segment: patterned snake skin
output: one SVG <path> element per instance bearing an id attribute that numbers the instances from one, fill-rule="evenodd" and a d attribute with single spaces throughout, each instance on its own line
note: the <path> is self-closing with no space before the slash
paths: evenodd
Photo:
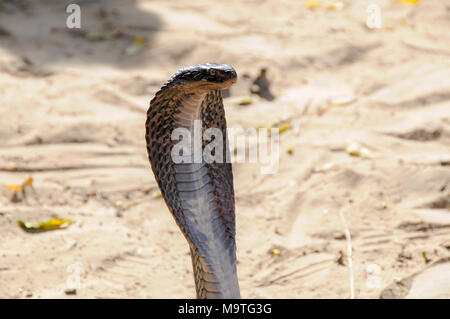
<path id="1" fill-rule="evenodd" d="M 147 150 L 152 169 L 164 199 L 176 222 L 185 236 L 190 247 L 197 298 L 240 298 L 240 294 L 236 266 L 235 217 L 233 179 L 231 163 L 224 163 L 228 151 L 225 114 L 220 90 L 230 87 L 237 79 L 236 71 L 230 66 L 225 64 L 220 65 L 209 63 L 180 69 L 156 94 L 147 112 L 146 135 Z M 223 144 L 223 162 L 206 163 L 203 157 L 197 162 L 192 161 L 192 155 L 187 163 L 176 163 L 171 156 L 173 146 L 179 143 L 178 139 L 172 140 L 172 131 L 177 128 L 186 128 L 194 142 L 194 121 L 201 120 L 201 135 L 209 128 L 217 128 L 222 132 Z M 202 139 L 201 146 L 202 151 L 211 140 Z M 221 151 L 216 148 L 215 152 Z"/>

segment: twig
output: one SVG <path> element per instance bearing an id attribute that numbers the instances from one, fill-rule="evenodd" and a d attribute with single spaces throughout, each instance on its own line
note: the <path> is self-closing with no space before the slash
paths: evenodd
<path id="1" fill-rule="evenodd" d="M 348 262 L 350 274 L 350 298 L 354 300 L 354 276 L 353 272 L 352 255 L 352 248 L 350 231 L 349 231 L 343 212 L 342 208 L 339 212 L 340 217 L 345 229 L 345 235 L 347 242 L 347 248 Z"/>

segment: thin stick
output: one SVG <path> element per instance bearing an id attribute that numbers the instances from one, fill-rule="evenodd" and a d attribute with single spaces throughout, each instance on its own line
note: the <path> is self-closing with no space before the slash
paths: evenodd
<path id="1" fill-rule="evenodd" d="M 340 217 L 345 229 L 345 234 L 347 242 L 347 248 L 348 262 L 350 274 L 350 291 L 351 299 L 354 299 L 354 276 L 353 272 L 352 253 L 352 248 L 350 231 L 349 231 L 343 212 L 342 208 L 339 212 Z"/>

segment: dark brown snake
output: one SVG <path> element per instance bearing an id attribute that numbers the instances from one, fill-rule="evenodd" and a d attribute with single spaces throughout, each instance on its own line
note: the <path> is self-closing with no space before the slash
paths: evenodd
<path id="1" fill-rule="evenodd" d="M 231 163 L 226 163 L 228 148 L 226 130 L 226 122 L 222 98 L 220 90 L 230 87 L 238 79 L 235 71 L 230 65 L 206 63 L 181 69 L 154 95 L 147 113 L 146 134 L 147 150 L 152 169 L 164 199 L 175 220 L 188 242 L 191 254 L 197 298 L 240 298 L 240 291 L 237 277 L 235 233 L 235 207 L 232 168 Z M 187 164 L 173 161 L 172 149 L 180 140 L 172 140 L 172 131 L 177 128 L 187 128 L 193 142 L 194 124 L 195 120 L 201 120 L 201 133 L 210 128 L 217 128 L 222 132 L 223 144 L 223 161 L 206 162 L 202 155 L 200 161 L 194 162 L 192 156 Z M 210 140 L 202 139 L 201 150 L 205 149 Z M 215 149 L 212 155 L 219 155 L 220 149 Z"/>

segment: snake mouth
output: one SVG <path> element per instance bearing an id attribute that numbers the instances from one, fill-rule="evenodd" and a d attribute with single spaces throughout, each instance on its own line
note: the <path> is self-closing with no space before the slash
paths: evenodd
<path id="1" fill-rule="evenodd" d="M 237 77 L 235 75 L 234 77 L 230 77 L 223 80 L 219 82 L 214 82 L 207 79 L 202 79 L 198 81 L 185 83 L 183 86 L 184 86 L 184 90 L 187 92 L 201 92 L 206 93 L 210 91 L 221 90 L 227 89 L 233 85 L 237 81 Z"/>
<path id="2" fill-rule="evenodd" d="M 227 81 L 230 83 L 230 86 L 235 83 L 237 82 L 237 76 L 236 76 L 234 77 L 233 77 Z"/>
<path id="3" fill-rule="evenodd" d="M 226 89 L 232 86 L 237 81 L 237 77 L 235 76 L 228 79 L 221 83 L 219 88 L 216 88 L 220 90 Z"/>

